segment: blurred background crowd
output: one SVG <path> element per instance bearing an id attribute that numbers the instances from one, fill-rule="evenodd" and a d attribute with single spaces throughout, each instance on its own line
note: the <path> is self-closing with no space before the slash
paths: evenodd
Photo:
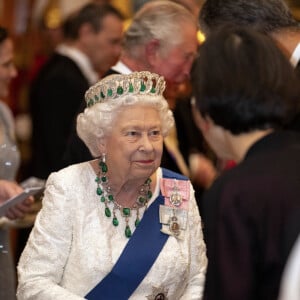
<path id="1" fill-rule="evenodd" d="M 32 102 L 30 91 L 41 69 L 50 58 L 59 44 L 63 43 L 63 23 L 76 11 L 89 2 L 109 3 L 124 17 L 123 26 L 125 31 L 135 13 L 147 2 L 152 0 L 35 0 L 0 0 L 0 25 L 8 29 L 9 33 L 13 40 L 15 49 L 15 64 L 18 72 L 12 81 L 9 95 L 6 99 L 2 99 L 12 111 L 15 123 L 17 143 L 21 154 L 21 164 L 16 178 L 16 182 L 21 182 L 32 176 L 47 179 L 47 175 L 43 176 L 34 171 L 32 165 L 33 156 L 32 141 L 32 112 L 31 108 Z M 191 98 L 191 87 L 189 82 L 181 82 L 177 87 L 170 85 L 172 87 L 166 91 L 166 97 L 176 117 L 176 112 L 172 106 L 172 99 L 176 102 L 177 98 Z M 23 229 L 12 228 L 11 232 L 15 261 L 17 261 L 26 241 L 30 228 L 24 235 Z M 217 171 L 230 166 L 230 162 L 222 166 L 223 161 L 218 161 L 204 141 L 194 138 L 202 143 L 199 147 L 210 161 Z M 183 5 L 197 17 L 204 0 L 172 0 Z M 201 182 L 193 182 L 197 193 L 208 187 L 212 181 L 215 174 L 210 168 L 206 179 L 204 170 L 202 170 L 203 177 Z M 300 20 L 300 0 L 286 0 L 296 20 Z M 198 39 L 200 45 L 206 37 L 199 30 Z M 98 70 L 98 78 L 102 77 L 114 63 L 113 63 L 104 71 Z M 184 169 L 179 166 L 179 171 L 185 175 Z M 177 132 L 179 139 L 184 137 Z M 54 150 L 55 146 L 53 142 L 53 147 L 50 151 Z M 193 170 L 187 170 L 191 175 Z M 113 71 L 121 72 L 117 68 Z M 54 140 L 49 136 L 50 142 Z M 199 185 L 200 191 L 196 189 Z M 200 176 L 195 170 L 195 174 Z M 195 165 L 194 161 L 191 166 Z M 192 131 L 188 131 L 192 135 Z"/>

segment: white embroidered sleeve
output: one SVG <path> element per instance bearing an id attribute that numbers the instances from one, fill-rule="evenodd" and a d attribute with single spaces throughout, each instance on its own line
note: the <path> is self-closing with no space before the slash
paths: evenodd
<path id="1" fill-rule="evenodd" d="M 19 300 L 26 299 L 43 300 L 58 299 L 71 300 L 84 299 L 81 297 L 77 296 L 59 285 L 62 279 L 64 271 L 64 267 L 67 259 L 72 238 L 72 214 L 74 213 L 72 209 L 72 197 L 65 197 L 65 190 L 58 180 L 57 173 L 53 173 L 49 178 L 43 202 L 43 207 L 37 217 L 36 222 L 24 251 L 20 259 L 18 267 L 19 284 L 17 292 L 17 296 Z"/>

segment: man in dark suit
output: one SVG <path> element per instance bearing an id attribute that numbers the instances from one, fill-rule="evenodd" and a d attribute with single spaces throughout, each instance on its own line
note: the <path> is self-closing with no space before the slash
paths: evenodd
<path id="1" fill-rule="evenodd" d="M 250 27 L 263 33 L 271 36 L 279 47 L 290 61 L 300 79 L 300 31 L 299 22 L 293 16 L 285 0 L 225 0 L 206 0 L 200 11 L 199 18 L 200 28 L 207 36 L 219 27 L 228 24 Z M 287 128 L 300 131 L 300 113 L 288 124 Z"/>
<path id="2" fill-rule="evenodd" d="M 167 82 L 167 88 L 170 92 L 173 87 L 189 80 L 190 72 L 198 48 L 197 33 L 197 19 L 181 5 L 167 1 L 154 1 L 146 4 L 136 13 L 129 27 L 126 31 L 123 46 L 123 50 L 119 61 L 106 75 L 114 73 L 122 73 L 126 74 L 136 71 L 146 70 L 157 73 L 163 76 Z M 165 96 L 174 112 L 176 127 L 172 135 L 165 140 L 162 161 L 162 166 L 196 179 L 199 191 L 210 184 L 215 175 L 215 170 L 211 161 L 199 153 L 205 152 L 203 141 L 197 132 L 197 128 L 193 122 L 189 100 L 177 101 L 176 105 L 171 105 L 171 98 L 178 98 L 176 93 L 172 92 L 172 97 Z M 64 158 L 64 165 L 90 160 L 91 156 L 87 149 L 77 136 L 75 127 Z M 197 176 L 192 176 L 189 158 L 191 154 L 199 167 L 196 172 Z M 82 104 L 81 112 L 84 108 L 85 104 Z M 177 132 L 181 139 L 176 138 Z"/>
<path id="3" fill-rule="evenodd" d="M 237 166 L 225 172 L 217 179 L 203 197 L 202 208 L 202 216 L 204 224 L 204 235 L 207 246 L 208 264 L 204 299 L 213 300 L 277 300 L 281 276 L 287 257 L 283 241 L 287 239 L 292 244 L 298 236 L 287 231 L 294 214 L 300 207 L 300 136 L 298 132 L 281 130 L 292 119 L 299 108 L 299 80 L 286 58 L 270 38 L 253 30 L 240 27 L 225 27 L 210 34 L 201 48 L 195 68 L 193 83 L 195 87 L 195 114 L 197 123 L 205 138 L 219 157 L 223 159 L 231 159 L 237 162 Z"/>
<path id="4" fill-rule="evenodd" d="M 61 161 L 66 145 L 66 141 L 70 133 L 75 116 L 84 98 L 85 91 L 98 80 L 98 74 L 102 74 L 117 62 L 121 49 L 121 41 L 123 32 L 123 19 L 120 13 L 110 5 L 101 5 L 92 3 L 86 5 L 72 15 L 68 17 L 63 26 L 65 42 L 58 47 L 53 55 L 39 73 L 31 88 L 30 97 L 30 103 L 33 127 L 32 142 L 32 161 L 30 173 L 37 177 L 46 179 L 51 172 L 61 168 Z"/>

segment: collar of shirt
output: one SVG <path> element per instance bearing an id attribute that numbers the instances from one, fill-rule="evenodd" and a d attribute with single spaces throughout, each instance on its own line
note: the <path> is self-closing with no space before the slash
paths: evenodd
<path id="1" fill-rule="evenodd" d="M 300 59 L 300 44 L 299 42 L 297 46 L 294 50 L 290 58 L 290 62 L 294 68 L 295 67 L 296 67 Z"/>
<path id="2" fill-rule="evenodd" d="M 60 44 L 56 49 L 56 52 L 69 58 L 75 62 L 82 72 L 87 79 L 90 84 L 91 85 L 95 84 L 99 79 L 99 75 L 95 72 L 89 59 L 85 54 L 76 48 L 68 46 L 64 44 Z"/>
<path id="3" fill-rule="evenodd" d="M 133 71 L 128 68 L 123 62 L 119 61 L 118 61 L 116 65 L 114 65 L 111 69 L 121 74 L 123 74 L 127 75 L 133 72 Z"/>

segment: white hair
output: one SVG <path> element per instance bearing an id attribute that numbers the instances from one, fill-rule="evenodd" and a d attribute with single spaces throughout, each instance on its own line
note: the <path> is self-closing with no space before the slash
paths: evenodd
<path id="1" fill-rule="evenodd" d="M 78 115 L 77 120 L 77 131 L 78 135 L 84 142 L 94 157 L 97 157 L 101 155 L 99 147 L 100 143 L 109 135 L 122 108 L 137 105 L 141 105 L 155 108 L 158 112 L 160 117 L 163 137 L 167 136 L 174 123 L 173 113 L 169 108 L 167 101 L 163 96 L 146 94 L 144 95 L 126 95 L 119 97 L 116 99 L 111 99 L 105 102 L 97 103 L 90 107 L 86 108 L 84 112 Z"/>
<path id="2" fill-rule="evenodd" d="M 128 54 L 132 56 L 138 56 L 139 48 L 151 40 L 155 39 L 159 41 L 163 52 L 167 52 L 175 46 L 181 43 L 183 36 L 182 26 L 186 24 L 191 24 L 197 28 L 198 26 L 197 20 L 194 15 L 181 5 L 170 1 L 150 1 L 143 6 L 135 15 L 130 25 L 125 33 L 123 47 Z"/>

